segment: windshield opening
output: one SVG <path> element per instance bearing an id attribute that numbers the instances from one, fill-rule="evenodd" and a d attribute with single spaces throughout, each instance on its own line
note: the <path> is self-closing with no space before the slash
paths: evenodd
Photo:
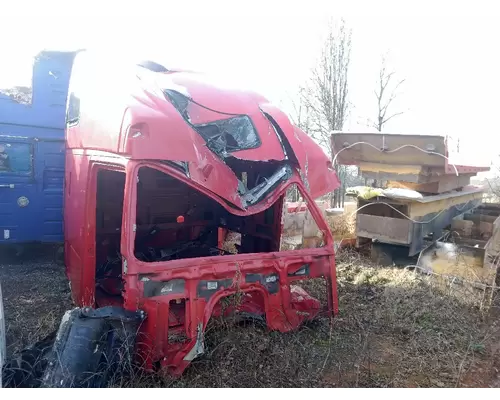
<path id="1" fill-rule="evenodd" d="M 282 243 L 282 216 L 284 196 L 267 209 L 257 214 L 246 216 L 237 216 L 230 213 L 216 201 L 186 184 L 167 174 L 150 167 L 141 167 L 138 174 L 136 220 L 136 234 L 134 246 L 135 258 L 145 262 L 156 262 L 201 257 L 270 252 L 279 251 Z"/>

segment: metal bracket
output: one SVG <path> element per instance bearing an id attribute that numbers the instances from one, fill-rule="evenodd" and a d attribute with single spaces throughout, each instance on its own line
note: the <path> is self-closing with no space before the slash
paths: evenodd
<path id="1" fill-rule="evenodd" d="M 112 306 L 107 306 L 101 308 L 95 309 L 88 307 L 81 309 L 80 316 L 84 318 L 115 320 L 123 322 L 136 322 L 144 320 L 146 316 L 145 312 L 141 310 L 135 311 L 130 311 L 120 307 Z"/>

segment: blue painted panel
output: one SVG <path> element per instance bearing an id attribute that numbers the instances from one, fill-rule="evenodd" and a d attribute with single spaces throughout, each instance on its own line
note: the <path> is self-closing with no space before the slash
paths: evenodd
<path id="1" fill-rule="evenodd" d="M 75 53 L 43 51 L 35 59 L 33 66 L 32 89 L 31 103 L 23 104 L 6 95 L 0 94 L 0 243 L 49 242 L 63 242 L 63 198 L 65 145 L 64 141 L 65 115 L 65 107 L 72 65 Z"/>
<path id="2" fill-rule="evenodd" d="M 31 104 L 19 103 L 9 96 L 0 93 L 0 123 L 38 127 L 56 128 L 60 139 L 64 139 L 65 115 L 65 108 L 72 65 L 75 53 L 68 52 L 43 51 L 36 58 L 33 66 L 32 89 L 32 99 Z"/>
<path id="3" fill-rule="evenodd" d="M 32 161 L 30 174 L 0 173 L 0 242 L 10 243 L 39 242 L 63 242 L 63 195 L 64 173 L 64 158 L 65 146 L 64 141 L 42 141 L 17 137 L 0 137 L 0 144 L 11 144 L 10 148 L 29 148 Z M 21 167 L 26 168 L 26 153 L 20 151 L 21 155 L 18 162 Z M 28 204 L 23 206 L 22 198 L 28 199 Z"/>

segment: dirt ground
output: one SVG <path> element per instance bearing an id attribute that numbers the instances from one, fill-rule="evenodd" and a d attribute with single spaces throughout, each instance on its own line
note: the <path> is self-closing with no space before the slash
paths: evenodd
<path id="1" fill-rule="evenodd" d="M 376 268 L 357 254 L 342 253 L 337 256 L 340 312 L 331 325 L 328 320 L 321 320 L 288 334 L 268 331 L 262 326 L 240 326 L 214 321 L 207 333 L 207 353 L 193 363 L 179 380 L 143 374 L 125 378 L 113 385 L 128 387 L 142 386 L 195 387 L 469 387 L 499 387 L 500 349 L 500 331 L 496 319 L 492 322 L 486 311 L 484 298 L 476 293 L 465 293 L 462 288 L 439 285 L 427 278 L 408 270 L 392 268 Z M 4 292 L 4 302 L 7 319 L 7 341 L 10 355 L 57 329 L 62 313 L 70 306 L 68 286 L 62 267 L 52 264 L 49 257 L 35 256 L 0 264 L 0 278 Z M 303 286 L 319 298 L 325 298 L 317 282 L 309 282 Z"/>
<path id="2" fill-rule="evenodd" d="M 62 267 L 53 263 L 52 254 L 37 249 L 33 249 L 30 254 L 20 257 L 14 257 L 11 252 L 5 253 L 0 253 L 0 281 L 2 285 L 3 299 L 6 317 L 7 343 L 7 353 L 10 355 L 45 337 L 59 325 L 60 318 L 71 305 L 69 294 L 69 285 Z"/>

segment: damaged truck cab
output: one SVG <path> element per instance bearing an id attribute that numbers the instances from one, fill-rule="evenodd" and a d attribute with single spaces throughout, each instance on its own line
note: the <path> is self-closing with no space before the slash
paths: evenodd
<path id="1" fill-rule="evenodd" d="M 286 115 L 260 95 L 225 87 L 199 74 L 160 68 L 160 72 L 151 70 L 152 63 L 132 64 L 103 63 L 84 51 L 76 56 L 70 82 L 67 109 L 65 204 L 64 208 L 66 266 L 74 303 L 82 309 L 79 319 L 105 309 L 104 315 L 125 320 L 133 313 L 141 320 L 133 334 L 136 350 L 148 370 L 163 369 L 174 375 L 180 375 L 193 359 L 204 352 L 204 331 L 211 317 L 231 315 L 262 320 L 270 329 L 285 332 L 321 315 L 333 316 L 338 310 L 333 239 L 326 222 L 314 200 L 338 187 L 338 181 L 330 161 L 318 145 L 290 122 Z M 287 234 L 283 229 L 283 215 L 287 192 L 293 190 L 301 194 L 318 229 L 309 236 L 302 231 Z M 324 306 L 300 286 L 305 279 L 321 278 L 326 285 L 319 297 L 326 300 Z"/>

